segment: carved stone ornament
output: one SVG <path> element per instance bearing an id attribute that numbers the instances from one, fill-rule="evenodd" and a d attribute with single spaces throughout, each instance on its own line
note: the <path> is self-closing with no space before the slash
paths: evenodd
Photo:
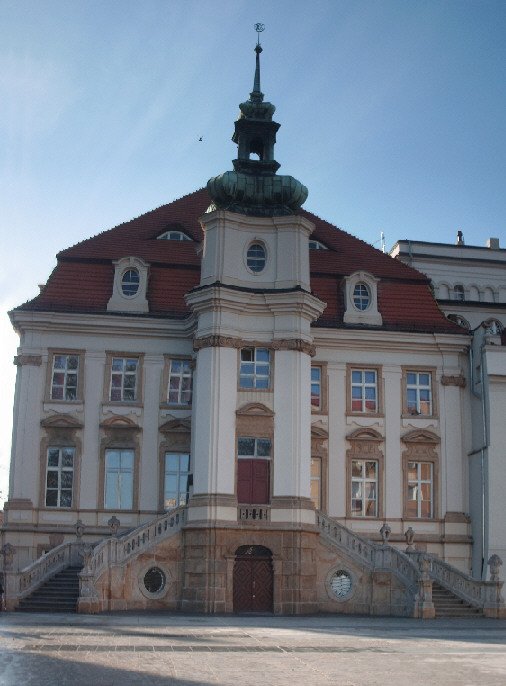
<path id="1" fill-rule="evenodd" d="M 497 554 L 493 554 L 488 560 L 488 564 L 490 568 L 490 580 L 494 582 L 499 582 L 499 575 L 500 569 L 503 563 L 501 558 Z"/>
<path id="2" fill-rule="evenodd" d="M 90 565 L 93 555 L 93 546 L 89 545 L 84 545 L 82 549 L 79 553 L 83 560 L 83 571 L 85 574 L 90 572 Z"/>
<path id="3" fill-rule="evenodd" d="M 13 559 L 15 552 L 15 548 L 11 543 L 7 543 L 1 548 L 1 553 L 4 559 L 4 570 L 10 570 L 12 567 Z"/>
<path id="4" fill-rule="evenodd" d="M 84 532 L 84 525 L 81 519 L 78 519 L 75 526 L 76 536 L 79 541 L 82 537 Z"/>
<path id="5" fill-rule="evenodd" d="M 111 536 L 116 537 L 120 526 L 120 520 L 114 515 L 108 520 L 108 524 L 110 528 L 111 532 Z"/>
<path id="6" fill-rule="evenodd" d="M 405 535 L 406 543 L 407 545 L 406 552 L 413 552 L 415 549 L 413 544 L 415 535 L 415 533 L 412 527 L 411 526 L 406 530 Z"/>
<path id="7" fill-rule="evenodd" d="M 269 343 L 264 342 L 250 341 L 234 337 L 229 337 L 217 335 L 213 335 L 195 339 L 193 343 L 193 350 L 197 351 L 203 348 L 210 347 L 229 347 L 239 349 L 249 347 L 259 346 L 273 350 L 292 350 L 302 352 L 312 357 L 316 355 L 316 349 L 314 345 L 301 339 L 282 339 L 273 341 Z"/>
<path id="8" fill-rule="evenodd" d="M 466 388 L 466 378 L 462 375 L 443 375 L 441 378 L 441 384 L 444 386 L 454 386 L 462 388 Z"/>
<path id="9" fill-rule="evenodd" d="M 391 527 L 386 523 L 384 523 L 380 530 L 380 534 L 384 545 L 388 543 L 391 533 Z"/>
<path id="10" fill-rule="evenodd" d="M 14 357 L 13 361 L 14 365 L 19 366 L 27 365 L 38 366 L 42 364 L 42 355 L 35 355 L 21 354 L 23 355 L 18 355 Z"/>

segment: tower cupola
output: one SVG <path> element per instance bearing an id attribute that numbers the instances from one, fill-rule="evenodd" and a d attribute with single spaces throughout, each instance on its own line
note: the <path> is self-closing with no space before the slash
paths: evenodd
<path id="1" fill-rule="evenodd" d="M 274 158 L 274 148 L 277 134 L 280 124 L 272 120 L 275 109 L 273 104 L 265 101 L 260 85 L 260 56 L 262 48 L 258 39 L 255 47 L 256 63 L 253 89 L 248 100 L 239 105 L 240 113 L 235 123 L 235 129 L 231 140 L 238 145 L 237 157 L 233 162 L 234 171 L 229 171 L 212 178 L 208 182 L 207 187 L 213 201 L 210 210 L 223 209 L 252 216 L 279 216 L 295 214 L 306 200 L 308 193 L 307 189 L 302 183 L 291 176 L 276 175 L 280 165 Z M 257 31 L 263 30 L 263 25 L 255 25 Z"/>

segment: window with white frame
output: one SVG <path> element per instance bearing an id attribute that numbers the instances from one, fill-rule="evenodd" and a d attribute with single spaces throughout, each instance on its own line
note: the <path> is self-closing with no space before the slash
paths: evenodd
<path id="1" fill-rule="evenodd" d="M 130 449 L 109 449 L 105 451 L 105 473 L 104 506 L 107 509 L 122 510 L 131 510 L 133 506 L 134 464 L 134 450 Z"/>
<path id="2" fill-rule="evenodd" d="M 189 490 L 191 483 L 190 458 L 190 454 L 170 453 L 165 453 L 164 481 L 164 506 L 165 510 L 170 510 L 187 504 L 189 496 Z"/>
<path id="3" fill-rule="evenodd" d="M 248 248 L 246 256 L 246 262 L 248 267 L 251 271 L 255 273 L 259 273 L 264 270 L 266 263 L 266 252 L 265 248 L 262 243 L 257 242 L 253 242 Z"/>
<path id="4" fill-rule="evenodd" d="M 53 354 L 51 386 L 51 392 L 50 396 L 52 400 L 60 400 L 71 401 L 77 399 L 78 386 L 79 356 L 75 354 Z"/>
<path id="5" fill-rule="evenodd" d="M 406 513 L 407 517 L 416 518 L 433 518 L 433 464 L 430 462 L 408 462 L 407 481 L 407 494 Z"/>
<path id="6" fill-rule="evenodd" d="M 364 311 L 367 310 L 370 304 L 371 298 L 370 290 L 367 284 L 360 282 L 354 286 L 353 295 L 353 303 L 356 309 L 360 311 Z"/>
<path id="7" fill-rule="evenodd" d="M 133 401 L 137 400 L 137 386 L 139 359 L 134 357 L 112 357 L 111 364 L 111 373 L 110 396 L 110 401 Z"/>
<path id="8" fill-rule="evenodd" d="M 268 504 L 270 500 L 270 470 L 271 442 L 270 438 L 238 437 L 238 446 L 237 485 L 237 495 L 239 504 Z"/>
<path id="9" fill-rule="evenodd" d="M 167 396 L 167 403 L 173 405 L 190 405 L 192 397 L 192 363 L 190 359 L 171 359 L 169 365 L 169 372 Z"/>
<path id="10" fill-rule="evenodd" d="M 351 408 L 352 412 L 367 413 L 378 413 L 378 398 L 377 371 L 374 369 L 351 369 Z"/>
<path id="11" fill-rule="evenodd" d="M 313 410 L 321 409 L 322 405 L 322 370 L 320 366 L 311 366 L 311 406 Z"/>
<path id="12" fill-rule="evenodd" d="M 454 300 L 460 301 L 464 301 L 465 299 L 465 293 L 464 286 L 460 284 L 456 284 L 453 289 L 454 293 Z"/>
<path id="13" fill-rule="evenodd" d="M 75 451 L 75 447 L 49 447 L 47 457 L 46 490 L 45 503 L 46 507 L 68 508 L 72 507 L 73 478 Z"/>
<path id="14" fill-rule="evenodd" d="M 328 250 L 327 246 L 326 246 L 319 241 L 315 239 L 310 239 L 309 242 L 309 249 L 312 250 Z"/>
<path id="15" fill-rule="evenodd" d="M 132 297 L 137 294 L 140 284 L 140 277 L 138 269 L 127 269 L 123 274 L 121 280 L 121 288 L 123 295 L 128 297 Z"/>
<path id="16" fill-rule="evenodd" d="M 190 241 L 192 240 L 188 235 L 181 231 L 177 230 L 171 230 L 165 232 L 158 237 L 159 240 L 182 241 Z"/>
<path id="17" fill-rule="evenodd" d="M 374 460 L 352 460 L 351 465 L 351 515 L 355 517 L 378 517 L 378 462 Z"/>
<path id="18" fill-rule="evenodd" d="M 266 348 L 243 348 L 240 352 L 240 378 L 239 385 L 241 389 L 268 389 L 270 384 L 270 351 Z"/>
<path id="19" fill-rule="evenodd" d="M 432 415 L 432 378 L 430 372 L 411 371 L 407 371 L 406 376 L 407 410 L 409 414 L 418 415 L 424 415 L 428 416 Z"/>

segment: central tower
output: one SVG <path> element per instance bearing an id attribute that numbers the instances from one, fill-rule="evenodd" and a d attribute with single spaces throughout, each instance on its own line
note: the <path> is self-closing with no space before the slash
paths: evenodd
<path id="1" fill-rule="evenodd" d="M 232 140 L 239 146 L 233 169 L 208 180 L 208 188 L 212 203 L 201 220 L 204 236 L 200 285 L 185 296 L 197 320 L 194 347 L 197 353 L 192 424 L 193 494 L 189 504 L 186 544 L 185 581 L 183 609 L 213 612 L 237 610 L 233 573 L 237 552 L 255 548 L 271 551 L 275 561 L 272 608 L 276 612 L 289 613 L 314 610 L 310 597 L 305 598 L 297 556 L 302 554 L 301 536 L 306 532 L 314 533 L 314 510 L 310 495 L 310 360 L 314 350 L 310 325 L 326 306 L 310 293 L 309 238 L 314 226 L 297 212 L 307 197 L 307 188 L 293 177 L 277 175 L 279 164 L 273 159 L 278 124 L 271 119 L 276 108 L 265 100 L 260 88 L 260 46 L 257 42 L 254 84 L 249 100 L 241 104 Z M 194 571 L 195 560 L 200 558 L 199 572 Z"/>

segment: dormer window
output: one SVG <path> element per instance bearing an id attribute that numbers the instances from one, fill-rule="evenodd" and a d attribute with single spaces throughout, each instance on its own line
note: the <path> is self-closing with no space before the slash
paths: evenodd
<path id="1" fill-rule="evenodd" d="M 364 311 L 368 309 L 371 300 L 371 296 L 369 288 L 366 283 L 360 282 L 355 285 L 353 292 L 353 303 L 356 309 L 360 311 Z"/>
<path id="2" fill-rule="evenodd" d="M 247 251 L 246 258 L 246 262 L 248 267 L 252 272 L 256 273 L 260 273 L 265 268 L 266 260 L 266 251 L 264 246 L 259 242 L 253 242 L 249 247 Z"/>
<path id="3" fill-rule="evenodd" d="M 177 230 L 169 230 L 158 236 L 158 240 L 184 241 L 191 241 L 192 239 L 185 233 L 181 231 Z"/>
<path id="4" fill-rule="evenodd" d="M 312 250 L 328 250 L 327 246 L 324 245 L 324 244 L 317 240 L 309 240 L 309 249 Z"/>
<path id="5" fill-rule="evenodd" d="M 464 301 L 465 299 L 465 295 L 464 286 L 460 284 L 458 284 L 454 286 L 454 300 L 460 301 Z"/>
<path id="6" fill-rule="evenodd" d="M 139 289 L 140 279 L 139 273 L 137 269 L 130 269 L 125 271 L 122 277 L 121 284 L 121 289 L 123 294 L 128 297 L 132 297 L 135 296 Z"/>
<path id="7" fill-rule="evenodd" d="M 378 279 L 371 274 L 364 271 L 359 271 L 345 278 L 345 309 L 343 320 L 345 324 L 354 324 L 374 326 L 382 326 L 382 317 L 378 309 Z"/>

